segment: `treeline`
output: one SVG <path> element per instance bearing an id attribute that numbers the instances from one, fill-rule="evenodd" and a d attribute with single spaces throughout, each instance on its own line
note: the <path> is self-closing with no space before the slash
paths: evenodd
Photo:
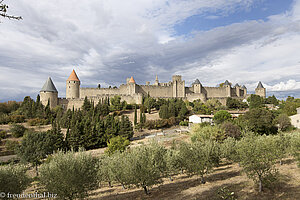
<path id="1" fill-rule="evenodd" d="M 86 198 L 90 191 L 98 188 L 104 184 L 111 186 L 115 184 L 119 184 L 126 188 L 130 188 L 133 186 L 142 188 L 147 195 L 151 186 L 159 184 L 163 184 L 166 178 L 172 180 L 179 174 L 183 173 L 191 176 L 195 175 L 199 177 L 199 183 L 205 184 L 207 176 L 223 161 L 239 163 L 243 171 L 251 179 L 257 184 L 259 193 L 266 187 L 270 188 L 275 185 L 278 177 L 278 170 L 275 165 L 278 162 L 289 155 L 294 156 L 300 167 L 300 133 L 296 132 L 289 134 L 284 134 L 273 136 L 262 136 L 256 135 L 251 132 L 245 132 L 243 139 L 237 140 L 231 137 L 221 140 L 215 140 L 211 131 L 205 140 L 199 139 L 194 139 L 193 142 L 184 142 L 174 143 L 171 148 L 167 149 L 158 143 L 154 142 L 148 145 L 144 145 L 111 154 L 98 157 L 94 157 L 84 152 L 76 153 L 72 151 L 65 152 L 59 151 L 58 153 L 51 156 L 41 166 L 39 170 L 40 174 L 35 180 L 39 181 L 41 191 L 50 191 L 57 194 L 59 199 L 65 199 Z M 15 166 L 10 168 L 6 167 L 0 167 L 0 172 L 6 176 L 1 176 L 0 187 L 5 189 L 3 192 L 8 192 L 21 191 L 28 187 L 28 178 L 24 171 Z M 19 185 L 14 185 L 7 191 L 5 185 L 10 181 L 14 181 L 20 183 L 20 180 L 25 180 Z M 19 169 L 17 175 L 12 172 L 11 168 Z M 6 180 L 2 177 L 10 177 Z"/>

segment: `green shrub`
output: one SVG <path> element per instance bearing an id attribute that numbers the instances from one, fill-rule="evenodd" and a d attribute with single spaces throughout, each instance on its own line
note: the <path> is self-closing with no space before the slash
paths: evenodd
<path id="1" fill-rule="evenodd" d="M 30 119 L 27 121 L 28 125 L 32 126 L 45 125 L 49 122 L 48 121 L 47 119 L 33 118 L 35 119 Z"/>
<path id="2" fill-rule="evenodd" d="M 188 126 L 189 124 L 189 122 L 187 121 L 182 121 L 178 124 L 181 126 Z"/>
<path id="3" fill-rule="evenodd" d="M 106 153 L 111 154 L 112 154 L 117 151 L 124 152 L 129 144 L 130 144 L 130 141 L 129 140 L 125 138 L 120 136 L 118 136 L 111 138 L 107 143 L 108 149 L 107 147 Z"/>
<path id="4" fill-rule="evenodd" d="M 200 142 L 204 142 L 208 140 L 219 141 L 223 141 L 225 138 L 225 134 L 224 130 L 223 130 L 217 126 L 207 126 L 201 127 L 201 125 L 199 124 L 194 124 L 192 128 L 192 133 L 191 140 L 194 142 L 198 141 Z"/>
<path id="5" fill-rule="evenodd" d="M 0 130 L 0 139 L 5 139 L 7 136 L 7 131 L 3 130 Z"/>
<path id="6" fill-rule="evenodd" d="M 21 194 L 30 184 L 31 180 L 26 174 L 27 170 L 25 166 L 17 165 L 6 165 L 4 166 L 0 166 L 0 191 L 6 194 L 8 193 L 13 194 Z"/>
<path id="7" fill-rule="evenodd" d="M 223 122 L 231 120 L 232 118 L 231 114 L 227 111 L 225 110 L 221 110 L 217 112 L 214 115 L 213 119 L 214 123 L 218 124 L 222 124 Z"/>
<path id="8" fill-rule="evenodd" d="M 18 141 L 8 140 L 5 142 L 5 146 L 8 151 L 11 151 L 16 152 L 17 149 L 19 145 L 19 142 Z"/>
<path id="9" fill-rule="evenodd" d="M 98 177 L 96 176 L 98 169 L 98 160 L 85 152 L 80 152 L 76 153 L 72 151 L 65 153 L 61 151 L 54 155 L 52 159 L 47 163 L 42 164 L 40 168 L 40 183 L 44 186 L 46 191 L 50 191 L 53 193 L 57 194 L 59 199 L 73 199 L 77 198 L 84 199 L 88 196 L 88 191 L 98 188 Z"/>
<path id="10" fill-rule="evenodd" d="M 10 122 L 15 123 L 21 123 L 25 122 L 25 116 L 23 115 L 11 115 L 10 118 Z"/>
<path id="11" fill-rule="evenodd" d="M 26 130 L 26 128 L 22 125 L 16 124 L 14 124 L 12 125 L 10 130 L 13 136 L 14 137 L 18 138 L 23 136 Z"/>

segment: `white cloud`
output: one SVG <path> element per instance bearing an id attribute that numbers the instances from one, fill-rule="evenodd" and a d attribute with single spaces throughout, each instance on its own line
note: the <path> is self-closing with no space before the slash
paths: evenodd
<path id="1" fill-rule="evenodd" d="M 84 86 L 96 86 L 97 82 L 103 85 L 117 85 L 125 82 L 125 78 L 134 75 L 137 83 L 144 83 L 144 80 L 154 79 L 157 73 L 161 81 L 169 81 L 172 74 L 182 74 L 187 83 L 196 78 L 200 79 L 204 85 L 214 85 L 226 79 L 244 84 L 253 89 L 254 85 L 260 80 L 269 85 L 282 81 L 293 80 L 300 74 L 298 60 L 296 53 L 300 46 L 300 24 L 297 17 L 300 13 L 300 1 L 296 1 L 292 12 L 270 17 L 268 21 L 247 21 L 202 32 L 194 32 L 192 36 L 188 38 L 177 36 L 173 29 L 174 25 L 180 23 L 196 14 L 205 16 L 206 12 L 213 13 L 217 11 L 220 16 L 243 9 L 248 9 L 260 0 L 137 0 L 122 1 L 118 0 L 101 1 L 95 0 L 80 2 L 73 0 L 64 1 L 58 0 L 20 0 L 7 2 L 10 6 L 10 12 L 23 17 L 23 21 L 4 21 L 0 26 L 0 66 L 1 72 L 0 79 L 1 91 L 5 88 L 17 88 L 10 94 L 0 94 L 0 99 L 24 95 L 18 88 L 34 88 L 38 91 L 48 76 L 52 77 L 61 97 L 65 94 L 65 80 L 69 75 L 72 69 L 75 68 Z"/>
<path id="2" fill-rule="evenodd" d="M 285 82 L 281 82 L 272 86 L 270 86 L 266 85 L 266 88 L 271 91 L 282 91 L 299 90 L 300 88 L 300 81 L 298 82 L 295 80 L 289 80 Z"/>

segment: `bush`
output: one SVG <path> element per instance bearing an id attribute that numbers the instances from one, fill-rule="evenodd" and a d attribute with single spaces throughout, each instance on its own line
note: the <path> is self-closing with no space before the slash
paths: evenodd
<path id="1" fill-rule="evenodd" d="M 219 141 L 223 141 L 225 138 L 225 134 L 224 130 L 223 130 L 217 126 L 207 126 L 201 127 L 201 125 L 199 124 L 194 124 L 192 128 L 192 133 L 191 140 L 194 142 L 198 141 L 200 142 L 204 142 L 208 140 Z"/>
<path id="2" fill-rule="evenodd" d="M 235 125 L 231 122 L 224 122 L 221 126 L 222 129 L 224 130 L 227 137 L 232 137 L 237 139 L 240 138 L 241 134 L 241 132 L 240 128 L 236 125 Z"/>
<path id="3" fill-rule="evenodd" d="M 111 138 L 107 143 L 108 149 L 107 147 L 106 153 L 110 154 L 110 155 L 117 151 L 124 152 L 126 149 L 128 145 L 129 147 L 130 142 L 129 140 L 125 138 L 120 136 L 118 136 Z"/>
<path id="4" fill-rule="evenodd" d="M 46 190 L 51 192 L 57 194 L 58 198 L 63 199 L 73 199 L 78 198 L 83 199 L 88 196 L 88 191 L 98 188 L 98 179 L 96 175 L 98 170 L 98 160 L 89 154 L 82 152 L 76 153 L 72 151 L 65 153 L 59 151 L 48 163 L 44 163 L 40 168 L 40 183 L 44 186 Z"/>
<path id="5" fill-rule="evenodd" d="M 13 136 L 14 137 L 18 138 L 23 136 L 25 132 L 27 129 L 22 125 L 17 124 L 13 124 L 10 130 Z"/>
<path id="6" fill-rule="evenodd" d="M 188 126 L 189 124 L 189 122 L 187 121 L 182 121 L 178 124 L 181 126 Z"/>
<path id="7" fill-rule="evenodd" d="M 0 184 L 1 192 L 5 193 L 5 194 L 9 193 L 14 194 L 22 194 L 22 193 L 30 184 L 31 180 L 26 174 L 27 170 L 25 166 L 17 165 L 7 165 L 3 166 L 0 166 Z"/>
<path id="8" fill-rule="evenodd" d="M 232 118 L 231 114 L 229 112 L 225 110 L 221 110 L 216 113 L 214 115 L 213 119 L 214 123 L 218 124 L 222 124 L 223 122 L 231 120 Z"/>
<path id="9" fill-rule="evenodd" d="M 19 142 L 18 141 L 8 140 L 5 142 L 6 149 L 9 151 L 13 151 L 15 153 L 16 152 L 19 145 Z"/>
<path id="10" fill-rule="evenodd" d="M 278 124 L 278 127 L 280 131 L 286 131 L 292 126 L 291 121 L 291 120 L 288 116 L 287 114 L 281 114 L 275 118 L 275 123 Z"/>
<path id="11" fill-rule="evenodd" d="M 0 130 L 0 139 L 6 139 L 7 135 L 7 132 L 4 130 Z"/>
<path id="12" fill-rule="evenodd" d="M 10 122 L 15 123 L 21 123 L 25 122 L 25 116 L 23 115 L 11 115 L 10 118 Z"/>
<path id="13" fill-rule="evenodd" d="M 29 119 L 27 123 L 28 123 L 28 125 L 32 126 L 45 125 L 49 122 L 48 121 L 47 119 L 33 118 L 35 119 Z"/>

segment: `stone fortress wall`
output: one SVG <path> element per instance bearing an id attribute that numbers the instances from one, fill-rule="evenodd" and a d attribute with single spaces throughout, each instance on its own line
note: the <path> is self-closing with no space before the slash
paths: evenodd
<path id="1" fill-rule="evenodd" d="M 80 87 L 80 81 L 74 70 L 73 70 L 66 82 L 66 98 L 57 98 L 57 91 L 50 77 L 40 92 L 42 104 L 46 105 L 49 99 L 51 108 L 60 105 L 65 109 L 80 109 L 83 104 L 84 98 L 86 97 L 96 103 L 106 98 L 111 98 L 117 95 L 121 97 L 121 100 L 132 104 L 134 103 L 141 104 L 143 96 L 149 95 L 154 98 L 180 98 L 185 100 L 192 101 L 199 99 L 204 102 L 210 99 L 217 99 L 224 105 L 226 105 L 226 101 L 228 97 L 240 99 L 244 99 L 248 97 L 247 90 L 245 86 L 240 87 L 237 83 L 233 88 L 227 79 L 222 87 L 203 87 L 198 79 L 189 87 L 185 87 L 185 82 L 180 75 L 174 75 L 169 83 L 159 83 L 157 76 L 155 82 L 152 86 L 147 80 L 146 85 L 137 85 L 133 77 L 126 79 L 126 84 L 122 84 L 119 88 L 101 88 L 100 85 L 95 88 L 84 88 Z M 262 85 L 260 81 L 255 93 L 264 97 L 266 96 L 266 90 Z M 47 91 L 47 88 L 52 88 L 51 90 Z"/>

